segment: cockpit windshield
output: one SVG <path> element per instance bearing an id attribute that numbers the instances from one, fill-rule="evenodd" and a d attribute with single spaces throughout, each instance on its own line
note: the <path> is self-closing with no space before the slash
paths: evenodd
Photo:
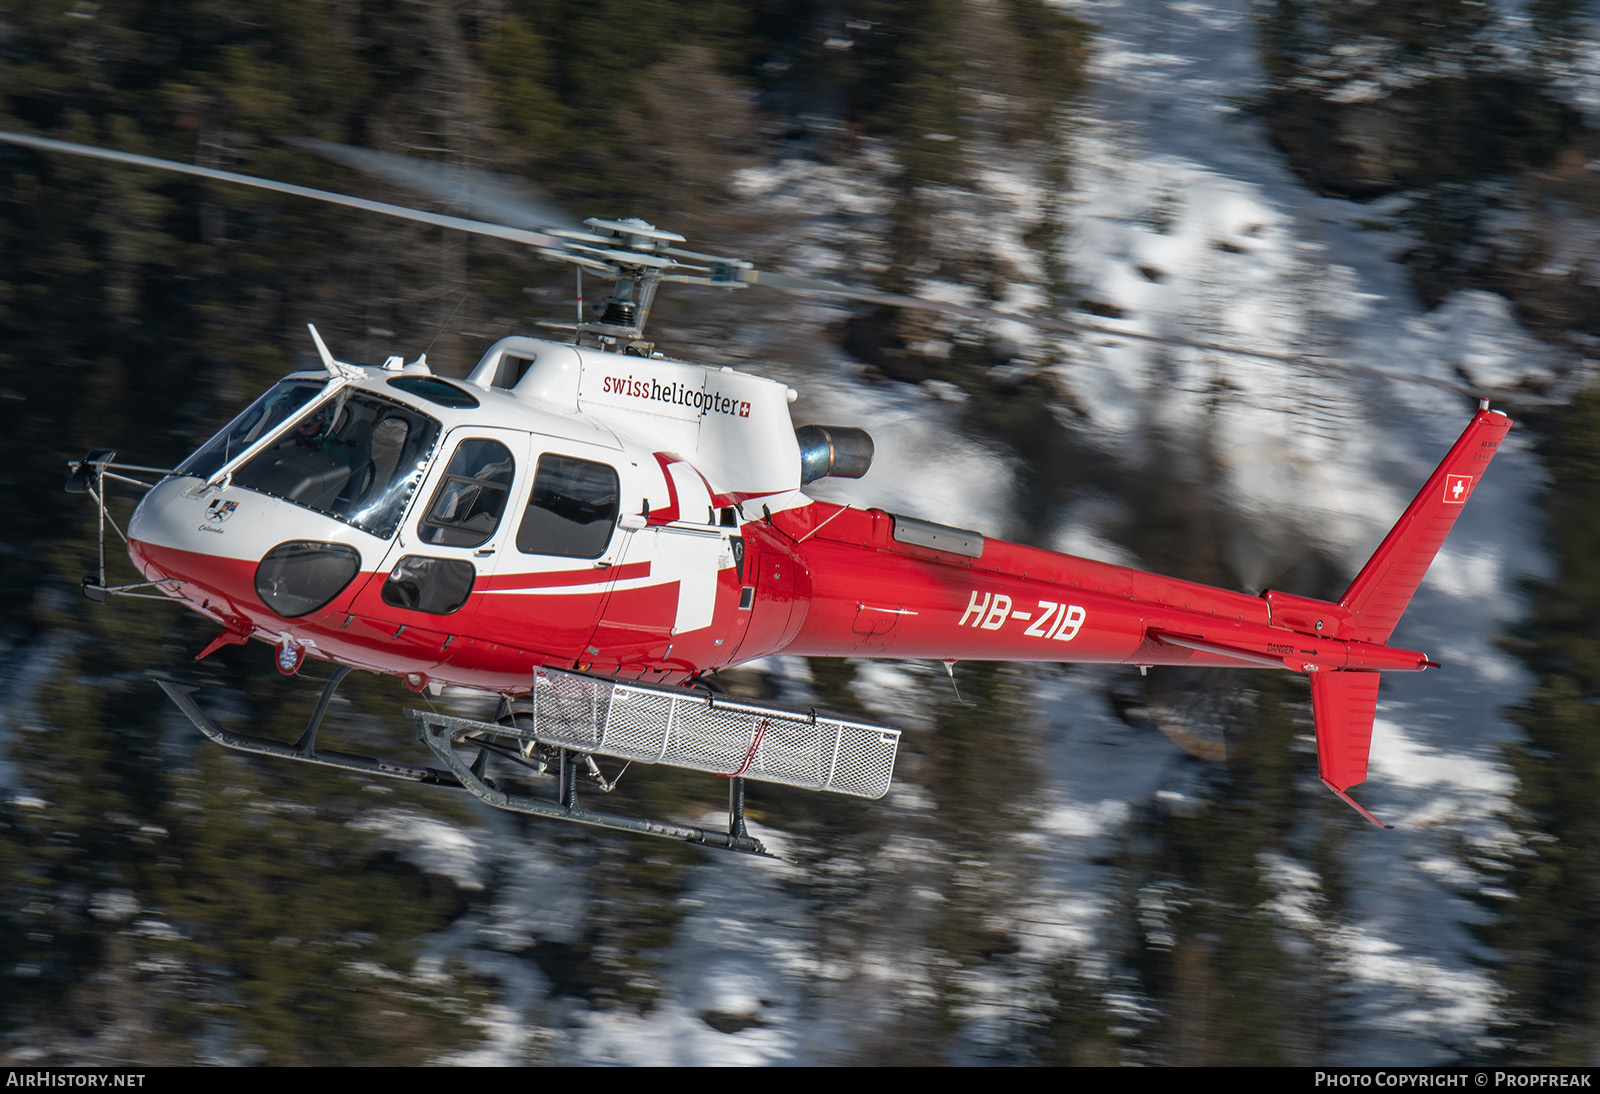
<path id="1" fill-rule="evenodd" d="M 422 479 L 440 433 L 440 424 L 428 415 L 378 395 L 347 388 L 303 414 L 293 426 L 232 473 L 231 484 L 277 497 L 334 517 L 381 538 L 393 537 L 412 495 Z M 266 394 L 227 429 L 178 468 L 179 473 L 206 477 L 305 404 L 324 386 L 312 381 L 284 381 Z"/>
<path id="2" fill-rule="evenodd" d="M 180 465 L 176 473 L 207 479 L 223 466 L 312 400 L 326 385 L 321 381 L 306 379 L 286 379 L 275 385 L 243 411 L 224 429 Z"/>

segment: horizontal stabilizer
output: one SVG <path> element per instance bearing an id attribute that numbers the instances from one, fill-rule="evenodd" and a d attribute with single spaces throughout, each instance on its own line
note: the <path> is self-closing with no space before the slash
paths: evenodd
<path id="1" fill-rule="evenodd" d="M 1182 635 L 1153 628 L 1148 631 L 1149 636 L 1162 643 L 1235 660 L 1242 663 L 1269 669 L 1283 669 L 1288 667 L 1283 658 L 1266 655 L 1255 651 L 1235 647 L 1194 636 Z"/>

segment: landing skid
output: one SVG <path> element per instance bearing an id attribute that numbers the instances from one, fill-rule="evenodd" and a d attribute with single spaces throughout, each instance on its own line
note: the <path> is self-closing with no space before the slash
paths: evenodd
<path id="1" fill-rule="evenodd" d="M 197 728 L 214 742 L 230 749 L 278 759 L 294 760 L 424 784 L 462 789 L 460 782 L 451 773 L 428 767 L 365 757 L 315 748 L 316 732 L 337 687 L 349 670 L 341 667 L 329 681 L 305 732 L 295 744 L 286 744 L 264 738 L 231 732 L 218 725 L 192 698 L 199 688 L 159 675 L 154 676 L 155 681 Z"/>
<path id="2" fill-rule="evenodd" d="M 204 735 L 223 747 L 257 755 L 334 767 L 354 772 L 467 791 L 495 808 L 571 823 L 692 843 L 742 853 L 772 857 L 760 840 L 747 834 L 744 812 L 744 779 L 736 776 L 729 779 L 729 826 L 727 832 L 641 819 L 584 808 L 578 802 L 579 774 L 596 770 L 590 755 L 554 746 L 544 751 L 549 761 L 538 766 L 555 777 L 555 799 L 503 790 L 483 774 L 489 753 L 517 759 L 516 751 L 495 742 L 503 726 L 416 710 L 408 711 L 418 737 L 444 765 L 444 769 L 366 757 L 316 747 L 316 736 L 336 689 L 350 670 L 341 666 L 331 676 L 301 737 L 293 745 L 229 731 L 217 724 L 192 698 L 199 688 L 161 675 L 153 677 L 167 695 Z M 478 748 L 471 764 L 462 759 L 457 743 Z"/>
<path id="3" fill-rule="evenodd" d="M 599 812 L 578 806 L 579 777 L 588 756 L 563 748 L 552 748 L 557 800 L 504 791 L 482 776 L 478 763 L 466 764 L 455 746 L 457 742 L 472 744 L 477 736 L 496 727 L 489 723 L 412 709 L 407 711 L 419 738 L 450 771 L 461 787 L 485 802 L 500 809 L 620 831 L 655 836 L 773 858 L 760 840 L 748 835 L 745 822 L 743 778 L 730 778 L 729 830 L 724 832 Z"/>

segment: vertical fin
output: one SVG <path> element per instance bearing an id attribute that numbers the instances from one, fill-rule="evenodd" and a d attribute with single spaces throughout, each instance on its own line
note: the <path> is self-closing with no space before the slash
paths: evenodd
<path id="1" fill-rule="evenodd" d="M 1345 637 L 1385 644 L 1411 601 L 1421 581 L 1509 429 L 1511 419 L 1483 404 L 1338 603 L 1352 614 Z M 1366 779 L 1379 682 L 1376 672 L 1314 672 L 1311 683 L 1320 776 L 1326 786 L 1374 824 L 1389 828 L 1349 796 L 1346 790 Z"/>
<path id="2" fill-rule="evenodd" d="M 1340 600 L 1340 605 L 1350 610 L 1354 618 L 1350 638 L 1386 643 L 1426 572 L 1508 430 L 1511 420 L 1500 412 L 1480 409 Z"/>
<path id="3" fill-rule="evenodd" d="M 1366 780 L 1379 680 L 1377 672 L 1313 672 L 1311 682 L 1319 771 L 1324 784 L 1374 824 L 1388 828 L 1346 794 L 1348 788 Z"/>
<path id="4" fill-rule="evenodd" d="M 1311 675 L 1314 716 L 1316 720 L 1319 770 L 1324 781 L 1341 791 L 1364 781 L 1367 776 L 1370 743 L 1375 715 L 1379 675 L 1371 672 L 1318 672 Z"/>

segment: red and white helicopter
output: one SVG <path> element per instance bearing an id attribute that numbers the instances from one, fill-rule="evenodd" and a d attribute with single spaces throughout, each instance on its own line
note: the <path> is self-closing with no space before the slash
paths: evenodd
<path id="1" fill-rule="evenodd" d="M 792 391 L 768 378 L 666 358 L 641 338 L 654 293 L 663 280 L 735 287 L 756 284 L 985 317 L 997 314 L 766 273 L 746 263 L 682 250 L 682 238 L 636 220 L 586 220 L 586 229 L 535 229 L 450 217 L 201 167 L 3 132 L 0 141 L 261 187 L 517 241 L 615 280 L 615 292 L 563 342 L 514 335 L 496 342 L 463 381 L 436 375 L 423 358 L 357 366 L 337 360 L 312 329 L 322 367 L 286 376 L 171 472 L 117 463 L 107 450 L 74 464 L 68 490 L 93 494 L 104 520 L 107 481 L 149 486 L 124 535 L 144 583 L 109 587 L 102 571 L 84 584 L 91 598 L 156 591 L 219 623 L 220 634 L 201 654 L 254 639 L 273 645 L 277 668 L 292 675 L 308 657 L 337 666 L 302 737 L 292 745 L 234 733 L 217 725 L 176 680 L 160 684 L 204 733 L 230 748 L 465 789 L 501 808 L 764 854 L 743 821 L 744 778 L 877 798 L 887 791 L 899 735 L 891 729 L 714 694 L 714 671 L 771 655 L 1280 668 L 1310 676 L 1320 773 L 1328 788 L 1378 824 L 1346 791 L 1365 779 L 1380 674 L 1437 667 L 1424 653 L 1387 645 L 1393 629 L 1512 423 L 1485 401 L 1341 599 L 1333 603 L 1270 590 L 1258 597 L 991 539 L 973 531 L 812 499 L 806 487 L 824 476 L 860 477 L 872 463 L 872 441 L 861 429 L 792 425 Z M 413 710 L 414 727 L 440 766 L 395 763 L 316 748 L 317 728 L 339 682 L 351 668 L 398 676 L 415 690 L 457 685 L 502 696 L 501 718 L 489 722 Z M 580 806 L 578 781 L 613 787 L 595 757 L 671 765 L 731 776 L 728 831 L 641 820 Z M 452 188 L 427 165 L 324 145 L 334 158 L 441 192 Z M 489 756 L 556 780 L 550 796 L 488 773 Z M 1003 316 L 1056 330 L 1101 330 L 1069 321 Z"/>

